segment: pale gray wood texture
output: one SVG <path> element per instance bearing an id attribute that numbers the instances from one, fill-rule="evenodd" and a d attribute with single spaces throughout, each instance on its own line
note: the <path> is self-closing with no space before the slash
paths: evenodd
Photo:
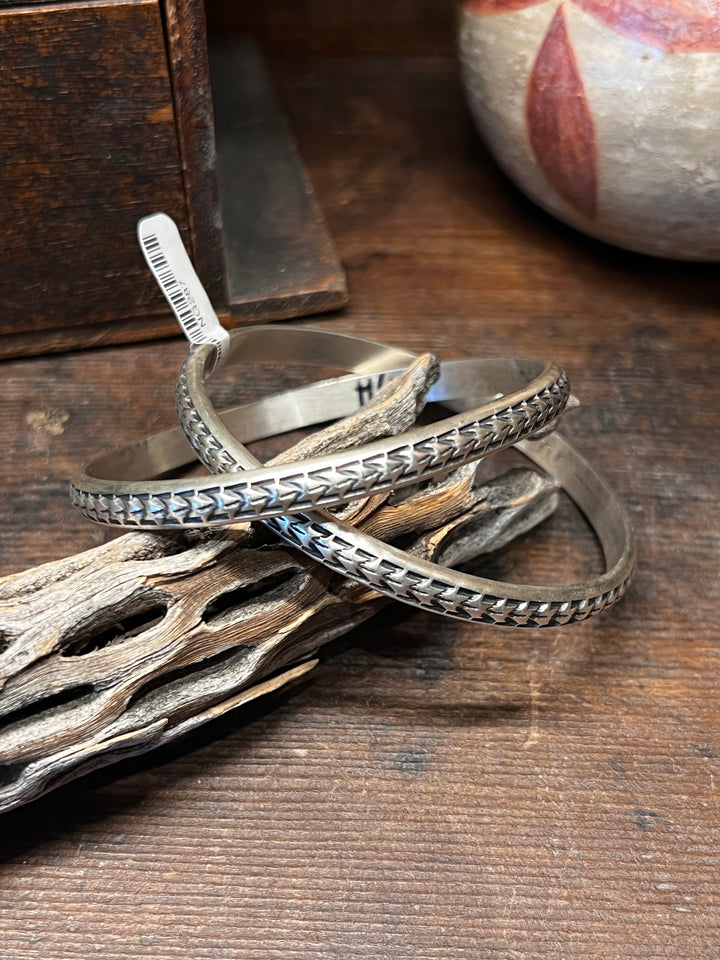
<path id="1" fill-rule="evenodd" d="M 86 552 L 0 580 L 0 813 L 92 769 L 169 742 L 209 720 L 300 677 L 315 665 L 318 648 L 364 621 L 389 601 L 373 592 L 346 581 L 246 524 L 208 533 L 157 534 L 133 532 Z M 386 539 L 409 538 L 407 547 L 428 557 L 443 557 L 457 562 L 503 544 L 553 511 L 557 496 L 550 481 L 530 471 L 518 470 L 475 488 L 475 465 L 469 465 L 434 483 L 426 483 L 394 496 L 378 496 L 343 506 L 339 515 Z M 437 362 L 426 354 L 354 415 L 302 441 L 276 460 L 319 454 L 403 431 L 414 422 L 428 386 L 437 378 Z"/>

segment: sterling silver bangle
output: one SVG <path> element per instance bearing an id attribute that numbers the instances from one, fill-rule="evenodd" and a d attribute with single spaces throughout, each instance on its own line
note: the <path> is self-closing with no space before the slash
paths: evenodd
<path id="1" fill-rule="evenodd" d="M 606 572 L 585 581 L 561 586 L 516 584 L 468 575 L 410 555 L 365 534 L 322 510 L 265 520 L 266 525 L 287 542 L 337 572 L 401 602 L 458 619 L 509 626 L 535 627 L 564 625 L 595 615 L 624 595 L 636 560 L 634 537 L 627 513 L 606 482 L 557 432 L 536 441 L 519 443 L 519 449 L 559 483 L 584 513 L 600 541 L 605 558 Z M 207 399 L 202 382 L 205 365 L 213 362 L 212 346 L 194 347 L 179 375 L 176 398 L 183 427 L 195 449 L 208 467 L 222 455 L 223 463 L 238 470 L 257 469 L 259 462 L 235 439 Z M 346 413 L 337 402 L 333 412 Z M 343 378 L 346 389 L 353 378 Z"/>
<path id="2" fill-rule="evenodd" d="M 414 483 L 506 447 L 553 424 L 566 404 L 570 389 L 564 372 L 554 364 L 531 360 L 476 360 L 477 385 L 464 388 L 462 395 L 490 397 L 480 406 L 431 425 L 413 428 L 401 436 L 382 439 L 359 448 L 269 467 L 254 460 L 243 465 L 249 471 L 238 477 L 236 458 L 226 450 L 235 438 L 224 430 L 203 389 L 203 378 L 214 363 L 215 347 L 207 344 L 193 347 L 181 375 L 191 393 L 181 389 L 179 410 L 185 432 L 202 461 L 215 477 L 150 481 L 144 471 L 144 460 L 114 452 L 92 462 L 71 483 L 72 502 L 89 518 L 103 524 L 151 528 L 218 525 L 247 520 L 264 519 L 343 502 Z M 406 365 L 416 359 L 414 355 L 367 340 L 303 328 L 277 325 L 236 330 L 231 334 L 227 360 L 312 363 L 370 373 Z M 204 419 L 219 424 L 221 434 L 203 429 Z M 436 393 L 448 395 L 449 386 L 441 382 Z M 183 402 L 183 397 L 193 395 L 198 405 Z"/>

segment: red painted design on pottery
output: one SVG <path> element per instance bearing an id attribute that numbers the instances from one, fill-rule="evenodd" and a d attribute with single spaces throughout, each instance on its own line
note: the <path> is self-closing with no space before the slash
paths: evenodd
<path id="1" fill-rule="evenodd" d="M 574 0 L 577 4 L 607 25 L 629 37 L 667 52 L 711 52 L 720 51 L 720 0 L 644 0 Z"/>
<path id="2" fill-rule="evenodd" d="M 469 13 L 481 16 L 505 13 L 537 5 L 547 0 L 463 0 L 463 8 Z"/>
<path id="3" fill-rule="evenodd" d="M 535 62 L 528 85 L 526 104 L 526 116 L 529 139 L 539 165 L 549 182 L 564 199 L 588 219 L 595 219 L 597 211 L 597 151 L 594 126 L 561 6 L 554 17 Z"/>
<path id="4" fill-rule="evenodd" d="M 579 6 L 611 28 L 629 37 L 666 52 L 720 52 L 720 0 L 572 0 Z M 506 13 L 537 5 L 548 0 L 464 0 L 463 6 L 469 13 L 481 16 Z"/>

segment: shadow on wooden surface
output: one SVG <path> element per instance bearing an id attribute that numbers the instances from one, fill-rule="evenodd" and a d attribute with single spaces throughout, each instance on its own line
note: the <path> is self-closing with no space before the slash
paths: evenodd
<path id="1" fill-rule="evenodd" d="M 566 367 L 582 405 L 566 423 L 574 441 L 627 502 L 640 537 L 640 567 L 629 595 L 602 618 L 556 634 L 481 630 L 420 615 L 384 615 L 356 646 L 323 665 L 292 698 L 253 708 L 252 723 L 231 717 L 156 768 L 132 767 L 132 776 L 102 781 L 97 797 L 73 787 L 56 796 L 80 811 L 73 822 L 53 814 L 52 797 L 6 821 L 26 838 L 5 840 L 0 926 L 7 960 L 84 960 L 98 948 L 106 960 L 242 957 L 251 960 L 407 960 L 515 960 L 716 959 L 720 933 L 717 558 L 720 553 L 716 429 L 720 376 L 720 279 L 715 268 L 665 264 L 610 251 L 559 226 L 514 193 L 475 145 L 452 62 L 441 57 L 298 57 L 273 59 L 273 75 L 347 271 L 352 303 L 342 316 L 318 323 L 446 356 L 485 354 L 551 355 Z M 183 348 L 157 345 L 4 365 L 6 450 L 1 483 L 13 496 L 2 527 L 6 571 L 91 545 L 94 532 L 69 515 L 60 479 L 101 449 L 171 423 L 170 389 Z M 524 541 L 522 559 L 501 558 L 509 570 L 561 571 L 575 562 L 573 543 L 590 547 L 571 514 L 560 513 L 556 523 Z M 29 426 L 28 414 L 53 409 L 69 414 L 59 435 Z M 238 383 L 238 401 L 249 397 L 250 384 Z"/>

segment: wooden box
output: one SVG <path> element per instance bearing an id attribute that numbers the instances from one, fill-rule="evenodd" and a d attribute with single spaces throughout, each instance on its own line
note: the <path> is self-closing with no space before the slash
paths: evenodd
<path id="1" fill-rule="evenodd" d="M 244 186 L 252 208 L 223 211 L 218 160 L 221 133 L 215 136 L 204 8 L 198 0 L 124 0 L 18 5 L 0 0 L 0 116 L 2 221 L 0 225 L 0 357 L 147 338 L 178 332 L 145 266 L 134 236 L 138 218 L 161 209 L 177 220 L 201 277 L 224 320 L 284 316 L 341 305 L 345 297 L 344 280 L 305 181 L 292 204 L 273 202 L 287 212 L 285 221 L 272 229 L 312 236 L 316 255 L 305 275 L 282 287 L 283 275 L 268 269 L 267 258 L 275 255 L 277 237 L 265 237 L 265 244 L 244 243 L 242 236 L 229 241 L 228 230 L 251 227 L 274 185 L 237 165 L 231 131 L 226 161 L 230 205 Z M 242 52 L 222 50 L 217 55 L 225 103 L 217 112 L 234 122 L 242 108 L 258 111 L 264 83 L 259 62 L 245 47 Z M 260 144 L 246 145 L 244 161 L 258 166 Z M 245 251 L 261 248 L 266 260 L 245 264 Z M 232 276 L 233 263 L 249 270 L 248 276 Z M 252 102 L 236 103 L 244 91 Z M 288 174 L 281 162 L 278 175 Z"/>

